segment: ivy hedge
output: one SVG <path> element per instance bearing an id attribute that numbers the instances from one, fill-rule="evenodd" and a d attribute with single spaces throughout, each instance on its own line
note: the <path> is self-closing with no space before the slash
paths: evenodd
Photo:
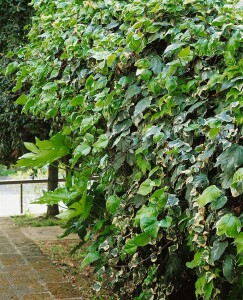
<path id="1" fill-rule="evenodd" d="M 83 242 L 91 241 L 88 252 L 82 263 L 82 267 L 90 263 L 95 265 L 98 278 L 94 288 L 98 291 L 108 283 L 117 294 L 119 299 L 206 299 L 241 299 L 243 288 L 242 267 L 243 263 L 242 202 L 243 183 L 242 106 L 243 67 L 242 50 L 243 41 L 242 10 L 236 8 L 237 1 L 203 0 L 141 0 L 129 1 L 105 0 L 87 1 L 79 0 L 61 1 L 32 0 L 36 15 L 32 18 L 32 27 L 28 35 L 29 43 L 18 53 L 25 61 L 17 66 L 9 64 L 7 74 L 17 71 L 15 92 L 28 82 L 30 86 L 29 92 L 21 95 L 16 102 L 23 107 L 24 112 L 43 118 L 52 118 L 60 125 L 58 133 L 49 140 L 36 140 L 36 144 L 26 143 L 29 153 L 21 158 L 18 164 L 39 167 L 70 155 L 66 187 L 44 195 L 38 203 L 55 204 L 62 200 L 69 208 L 59 216 L 67 222 L 67 234 L 77 231 Z"/>

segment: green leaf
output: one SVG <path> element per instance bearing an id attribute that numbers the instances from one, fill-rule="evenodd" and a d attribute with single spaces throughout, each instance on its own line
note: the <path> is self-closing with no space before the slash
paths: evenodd
<path id="1" fill-rule="evenodd" d="M 191 262 L 187 262 L 186 265 L 188 268 L 192 269 L 200 265 L 202 261 L 202 256 L 203 252 L 196 252 L 194 255 L 194 257 L 192 261 Z"/>
<path id="2" fill-rule="evenodd" d="M 132 120 L 130 119 L 126 119 L 128 120 L 125 120 L 114 125 L 113 130 L 113 134 L 118 134 L 125 131 L 129 129 L 132 124 Z"/>
<path id="3" fill-rule="evenodd" d="M 207 300 L 211 300 L 212 293 L 214 288 L 213 281 L 212 279 L 210 282 L 205 285 L 205 299 Z"/>
<path id="4" fill-rule="evenodd" d="M 40 140 L 36 138 L 36 147 L 33 147 L 31 151 L 35 151 L 30 153 L 25 154 L 21 157 L 17 163 L 17 166 L 41 167 L 42 167 L 47 164 L 57 160 L 69 154 L 70 150 L 70 146 L 69 141 L 66 136 L 62 135 L 61 133 L 57 133 L 56 135 L 51 138 L 51 140 L 47 140 L 41 141 Z"/>
<path id="5" fill-rule="evenodd" d="M 149 237 L 146 233 L 142 233 L 127 241 L 123 249 L 124 252 L 131 255 L 132 254 L 133 254 L 137 251 L 137 247 L 141 246 L 145 246 L 146 245 L 150 242 L 150 238 Z"/>
<path id="6" fill-rule="evenodd" d="M 74 155 L 80 154 L 85 156 L 89 154 L 91 150 L 91 148 L 89 144 L 87 143 L 83 143 L 79 145 L 75 148 L 74 153 Z"/>
<path id="7" fill-rule="evenodd" d="M 47 191 L 49 192 L 43 191 L 43 196 L 39 198 L 34 202 L 31 203 L 42 204 L 46 204 L 50 205 L 57 204 L 61 202 L 66 203 L 68 203 L 74 200 L 81 194 L 78 192 L 69 193 L 65 188 L 59 188 L 54 191 Z"/>
<path id="8" fill-rule="evenodd" d="M 87 79 L 86 82 L 86 86 L 87 90 L 91 91 L 92 89 L 92 87 L 95 81 L 93 75 L 92 77 L 92 73 Z"/>
<path id="9" fill-rule="evenodd" d="M 12 74 L 17 68 L 18 67 L 18 63 L 15 61 L 13 62 L 8 64 L 7 69 L 6 67 L 5 75 L 8 76 Z"/>
<path id="10" fill-rule="evenodd" d="M 135 85 L 131 85 L 131 87 L 130 85 L 126 92 L 126 98 L 129 99 L 133 97 L 141 92 L 141 88 L 139 86 Z"/>
<path id="11" fill-rule="evenodd" d="M 107 66 L 110 67 L 112 66 L 114 61 L 115 61 L 116 57 L 116 54 L 111 54 L 107 59 Z"/>
<path id="12" fill-rule="evenodd" d="M 151 103 L 151 99 L 150 97 L 146 97 L 139 101 L 135 107 L 134 115 L 135 117 L 141 113 L 147 108 L 149 107 Z"/>
<path id="13" fill-rule="evenodd" d="M 96 251 L 94 252 L 89 252 L 85 257 L 82 262 L 80 269 L 81 270 L 86 266 L 96 261 L 100 258 L 100 254 Z"/>
<path id="14" fill-rule="evenodd" d="M 146 43 L 147 43 L 146 39 L 142 33 L 140 31 L 138 34 L 130 33 L 128 35 L 127 40 L 129 48 L 138 54 L 139 53 L 146 47 Z"/>
<path id="15" fill-rule="evenodd" d="M 210 203 L 214 201 L 221 196 L 222 196 L 222 192 L 214 185 L 210 185 L 212 186 L 207 187 L 203 192 L 197 199 L 198 203 L 200 207 L 204 207 L 207 203 Z"/>
<path id="16" fill-rule="evenodd" d="M 221 166 L 222 172 L 223 170 L 222 179 L 223 179 L 222 186 L 224 188 L 229 188 L 232 182 L 234 173 L 236 169 L 243 165 L 243 146 L 237 145 L 238 144 L 233 144 L 218 157 L 217 160 L 216 166 Z"/>
<path id="17" fill-rule="evenodd" d="M 143 233 L 142 233 L 138 235 L 133 238 L 134 244 L 134 245 L 139 246 L 146 246 L 148 243 L 149 245 L 150 239 L 148 235 L 149 234 Z"/>
<path id="18" fill-rule="evenodd" d="M 140 186 L 138 192 L 138 194 L 143 195 L 144 195 L 144 196 L 149 194 L 152 190 L 154 185 L 154 182 L 150 179 L 146 179 Z"/>
<path id="19" fill-rule="evenodd" d="M 232 284 L 235 276 L 235 269 L 234 271 L 235 265 L 235 261 L 233 256 L 231 255 L 227 255 L 224 259 L 222 265 L 223 274 L 226 279 Z"/>
<path id="20" fill-rule="evenodd" d="M 210 251 L 210 263 L 214 263 L 216 261 L 220 259 L 220 258 L 223 254 L 228 245 L 228 241 L 224 241 L 222 242 L 215 240 L 217 241 L 214 241 L 212 249 Z"/>
<path id="21" fill-rule="evenodd" d="M 69 105 L 74 106 L 80 106 L 78 105 L 82 106 L 84 102 L 85 98 L 83 95 L 79 95 L 75 97 L 70 101 Z"/>
<path id="22" fill-rule="evenodd" d="M 109 196 L 106 202 L 106 207 L 108 212 L 112 214 L 114 214 L 119 206 L 120 204 L 120 198 L 116 195 L 111 195 L 113 196 Z"/>
<path id="23" fill-rule="evenodd" d="M 38 153 L 39 149 L 38 148 L 35 144 L 27 142 L 25 142 L 24 145 L 26 148 L 28 150 L 34 153 Z"/>
<path id="24" fill-rule="evenodd" d="M 157 190 L 150 196 L 149 201 L 152 203 L 156 204 L 159 208 L 163 208 L 166 205 L 167 199 L 165 192 L 165 190 L 163 189 L 159 189 Z"/>
<path id="25" fill-rule="evenodd" d="M 226 48 L 233 56 L 240 45 L 241 41 L 241 37 L 240 30 L 237 30 L 231 37 L 228 41 Z"/>
<path id="26" fill-rule="evenodd" d="M 165 49 L 164 54 L 167 56 L 172 55 L 170 54 L 176 51 L 174 50 L 176 50 L 183 46 L 185 44 L 183 43 L 175 43 L 170 45 Z"/>
<path id="27" fill-rule="evenodd" d="M 207 284 L 206 278 L 206 274 L 205 274 L 198 278 L 198 279 L 195 284 L 196 290 L 196 297 L 199 298 L 199 296 L 204 296 L 203 298 L 206 300 L 211 300 L 211 296 L 213 289 L 214 285 L 213 284 L 213 280 L 212 280 L 208 283 Z"/>
<path id="28" fill-rule="evenodd" d="M 109 142 L 108 136 L 105 134 L 103 134 L 99 136 L 98 141 L 93 144 L 93 148 L 95 149 L 95 152 L 98 152 L 102 150 L 107 147 L 107 146 Z"/>
<path id="29" fill-rule="evenodd" d="M 227 202 L 227 197 L 225 196 L 223 196 L 218 198 L 213 202 L 212 202 L 210 206 L 212 210 L 217 210 L 222 208 Z"/>
<path id="30" fill-rule="evenodd" d="M 210 139 L 214 139 L 216 135 L 217 136 L 219 134 L 220 130 L 220 128 L 211 128 L 209 132 L 209 137 Z"/>
<path id="31" fill-rule="evenodd" d="M 172 76 L 167 79 L 169 80 L 167 80 L 165 85 L 167 90 L 168 90 L 169 93 L 174 92 L 172 91 L 176 90 L 177 86 L 177 77 L 173 76 Z"/>
<path id="32" fill-rule="evenodd" d="M 220 218 L 220 219 L 216 224 L 217 231 L 217 235 L 220 236 L 224 235 L 224 234 L 228 237 L 235 238 L 233 237 L 237 237 L 241 229 L 241 223 L 239 219 L 231 214 L 227 214 Z"/>
<path id="33" fill-rule="evenodd" d="M 57 215 L 58 218 L 62 220 L 68 221 L 78 216 L 83 212 L 81 204 L 77 203 L 74 204 L 76 204 L 74 208 L 73 206 L 74 209 L 68 209 L 64 211 Z"/>
<path id="34" fill-rule="evenodd" d="M 85 156 L 89 154 L 91 150 L 91 148 L 89 144 L 84 142 L 77 146 L 73 152 L 73 156 L 72 165 L 71 165 L 72 167 L 76 164 L 78 160 L 82 155 Z"/>
<path id="35" fill-rule="evenodd" d="M 161 220 L 158 225 L 159 225 L 159 227 L 165 228 L 169 228 L 171 225 L 173 220 L 171 216 L 167 216 L 166 218 Z"/>
<path id="36" fill-rule="evenodd" d="M 237 249 L 237 254 L 239 255 L 243 255 L 243 232 L 241 232 L 235 240 L 234 243 L 236 245 Z"/>
<path id="37" fill-rule="evenodd" d="M 146 217 L 157 217 L 158 215 L 158 211 L 157 207 L 153 206 L 147 206 L 143 205 L 141 209 L 138 210 L 135 218 L 135 226 L 138 226 L 140 223 L 141 218 Z"/>
<path id="38" fill-rule="evenodd" d="M 144 80 L 146 82 L 148 82 L 150 79 L 152 75 L 152 71 L 151 71 L 147 69 L 145 69 L 140 75 L 143 81 Z"/>
<path id="39" fill-rule="evenodd" d="M 157 218 L 153 217 L 142 217 L 140 220 L 140 226 L 143 231 L 154 238 L 156 238 L 158 233 L 159 225 L 158 227 L 159 221 L 158 223 Z"/>
<path id="40" fill-rule="evenodd" d="M 127 241 L 123 249 L 124 252 L 131 255 L 135 253 L 137 251 L 137 247 L 134 243 L 134 241 L 135 240 L 131 239 Z"/>
<path id="41" fill-rule="evenodd" d="M 137 155 L 136 158 L 136 163 L 138 167 L 139 167 L 143 174 L 145 174 L 147 170 L 150 170 L 151 168 L 151 164 L 141 155 Z"/>
<path id="42" fill-rule="evenodd" d="M 27 96 L 24 94 L 23 94 L 19 97 L 18 98 L 15 102 L 16 104 L 20 105 L 24 105 L 25 104 L 27 100 Z"/>
<path id="43" fill-rule="evenodd" d="M 224 57 L 226 65 L 229 66 L 234 66 L 236 63 L 236 61 L 232 53 L 233 52 L 227 51 L 224 52 Z"/>
<path id="44" fill-rule="evenodd" d="M 234 173 L 232 183 L 230 187 L 231 191 L 233 197 L 237 197 L 243 193 L 243 168 L 240 168 Z"/>
<path id="45" fill-rule="evenodd" d="M 190 55 L 190 46 L 187 47 L 183 49 L 179 52 L 178 57 L 183 58 L 189 55 Z"/>

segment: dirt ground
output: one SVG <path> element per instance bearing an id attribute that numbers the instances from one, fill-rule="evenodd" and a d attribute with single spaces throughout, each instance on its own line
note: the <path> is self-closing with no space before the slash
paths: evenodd
<path id="1" fill-rule="evenodd" d="M 78 250 L 71 257 L 70 252 L 78 243 L 76 239 L 74 240 L 68 240 L 46 241 L 35 241 L 35 242 L 44 254 L 48 256 L 52 262 L 54 264 L 60 268 L 63 274 L 70 283 L 78 288 L 84 300 L 107 300 L 111 299 L 109 295 L 111 293 L 108 291 L 102 291 L 102 294 L 98 294 L 94 292 L 93 287 L 95 280 L 95 276 L 93 272 L 93 267 L 87 266 L 81 270 L 80 269 L 81 262 L 85 255 L 85 246 Z"/>

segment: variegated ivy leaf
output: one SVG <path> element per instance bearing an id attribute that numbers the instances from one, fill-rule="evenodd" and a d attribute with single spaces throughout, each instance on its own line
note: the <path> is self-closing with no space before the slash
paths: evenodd
<path id="1" fill-rule="evenodd" d="M 203 192 L 197 199 L 197 201 L 200 207 L 204 207 L 207 204 L 216 201 L 221 195 L 222 197 L 222 192 L 214 185 L 207 187 Z"/>
<path id="2" fill-rule="evenodd" d="M 106 207 L 108 212 L 112 214 L 116 212 L 116 211 L 119 206 L 120 202 L 120 198 L 116 195 L 113 195 L 109 196 L 106 202 Z"/>
<path id="3" fill-rule="evenodd" d="M 140 233 L 142 234 L 137 235 L 133 238 L 128 240 L 125 245 L 123 249 L 124 252 L 131 255 L 135 253 L 137 249 L 137 247 L 142 247 L 147 245 L 150 241 L 149 235 L 145 233 Z"/>
<path id="4" fill-rule="evenodd" d="M 243 168 L 239 168 L 234 174 L 233 177 L 233 181 L 230 188 L 233 197 L 237 197 L 243 193 Z"/>
<path id="5" fill-rule="evenodd" d="M 138 192 L 138 194 L 143 195 L 144 195 L 144 196 L 149 194 L 149 192 L 150 194 L 155 184 L 154 183 L 151 179 L 148 179 L 144 181 L 140 186 Z"/>
<path id="6" fill-rule="evenodd" d="M 218 222 L 216 223 L 217 235 L 220 236 L 224 235 L 224 234 L 228 237 L 235 238 L 233 237 L 237 237 L 241 229 L 241 222 L 237 217 L 232 215 L 233 214 L 227 214 L 223 216 L 222 216 Z"/>
<path id="7" fill-rule="evenodd" d="M 143 231 L 154 238 L 156 238 L 158 233 L 159 227 L 159 223 L 155 217 L 142 217 L 140 220 L 140 226 Z"/>

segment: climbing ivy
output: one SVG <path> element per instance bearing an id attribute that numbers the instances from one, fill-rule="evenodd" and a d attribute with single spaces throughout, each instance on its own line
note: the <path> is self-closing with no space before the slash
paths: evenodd
<path id="1" fill-rule="evenodd" d="M 62 200 L 69 208 L 59 216 L 67 222 L 67 233 L 77 232 L 83 242 L 90 242 L 87 255 L 82 262 L 82 267 L 93 262 L 99 278 L 94 288 L 98 291 L 107 283 L 117 292 L 119 299 L 196 299 L 240 299 L 243 287 L 242 264 L 243 251 L 242 246 L 242 170 L 243 160 L 242 129 L 243 43 L 242 10 L 236 8 L 237 1 L 203 0 L 170 1 L 144 0 L 127 1 L 107 0 L 85 1 L 79 0 L 61 1 L 33 0 L 35 15 L 32 20 L 32 27 L 28 35 L 29 44 L 18 52 L 25 62 L 9 64 L 7 74 L 17 71 L 15 92 L 28 82 L 30 90 L 20 96 L 16 103 L 23 105 L 23 111 L 41 118 L 53 118 L 59 125 L 59 133 L 48 140 L 26 145 L 30 153 L 21 158 L 18 165 L 44 165 L 69 154 L 67 183 L 66 187 L 44 195 L 38 203 L 55 204 Z"/>

